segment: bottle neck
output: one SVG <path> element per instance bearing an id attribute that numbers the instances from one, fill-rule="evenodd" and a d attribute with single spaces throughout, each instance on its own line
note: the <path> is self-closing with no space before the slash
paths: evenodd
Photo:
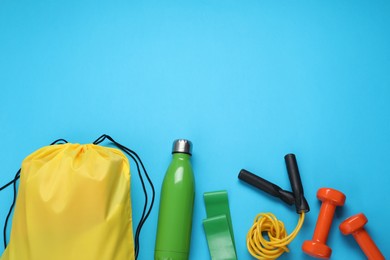
<path id="1" fill-rule="evenodd" d="M 173 153 L 172 155 L 173 159 L 184 159 L 189 160 L 191 157 L 191 155 L 184 153 Z"/>

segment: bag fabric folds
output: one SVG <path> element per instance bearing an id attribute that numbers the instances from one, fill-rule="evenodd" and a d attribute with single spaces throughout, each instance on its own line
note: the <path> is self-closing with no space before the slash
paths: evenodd
<path id="1" fill-rule="evenodd" d="M 46 146 L 26 157 L 22 164 L 20 175 L 20 182 L 15 207 L 9 243 L 0 260 L 134 260 L 134 246 L 132 222 L 132 214 L 130 194 L 130 168 L 128 159 L 120 150 L 92 144 L 75 144 L 67 143 L 65 144 Z"/>

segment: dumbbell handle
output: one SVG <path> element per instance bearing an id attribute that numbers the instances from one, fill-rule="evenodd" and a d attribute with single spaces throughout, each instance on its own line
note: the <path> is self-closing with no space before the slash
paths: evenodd
<path id="1" fill-rule="evenodd" d="M 367 231 L 363 228 L 352 234 L 355 239 L 369 260 L 378 260 L 385 259 L 384 257 L 375 243 L 371 238 Z"/>
<path id="2" fill-rule="evenodd" d="M 329 259 L 331 255 L 332 251 L 330 247 L 326 245 L 327 238 L 332 224 L 335 211 L 337 206 L 343 206 L 345 202 L 346 197 L 342 192 L 329 188 L 320 188 L 317 192 L 317 198 L 322 202 L 312 240 L 306 240 L 302 245 L 302 250 L 306 253 L 314 257 Z"/>
<path id="3" fill-rule="evenodd" d="M 330 203 L 325 201 L 326 202 L 323 202 L 321 206 L 320 211 L 314 232 L 312 240 L 315 241 L 319 242 L 326 243 L 328 236 L 330 228 L 332 224 L 333 219 L 336 208 L 336 206 Z"/>

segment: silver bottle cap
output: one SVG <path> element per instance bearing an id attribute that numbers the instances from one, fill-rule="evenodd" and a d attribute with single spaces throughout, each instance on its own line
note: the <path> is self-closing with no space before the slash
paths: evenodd
<path id="1" fill-rule="evenodd" d="M 172 153 L 186 153 L 190 155 L 192 155 L 192 142 L 188 140 L 182 139 L 178 139 L 173 142 L 173 146 Z"/>

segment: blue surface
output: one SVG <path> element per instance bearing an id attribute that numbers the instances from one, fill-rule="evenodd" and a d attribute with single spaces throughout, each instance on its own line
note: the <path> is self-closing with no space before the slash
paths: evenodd
<path id="1" fill-rule="evenodd" d="M 302 230 L 290 246 L 291 253 L 283 255 L 280 259 L 310 259 L 301 252 L 301 243 L 312 237 L 320 205 L 315 195 L 319 187 L 334 187 L 347 195 L 346 205 L 337 211 L 328 241 L 333 250 L 332 259 L 366 259 L 352 237 L 345 237 L 337 230 L 341 221 L 352 214 L 364 212 L 369 219 L 368 230 L 385 256 L 390 257 L 390 210 L 387 198 L 390 181 L 389 147 L 390 143 L 390 2 L 385 1 L 148 1 L 21 1 L 1 0 L 0 5 L 0 160 L 2 165 L 0 183 L 5 183 L 11 179 L 26 155 L 58 138 L 65 138 L 72 142 L 89 143 L 103 133 L 107 133 L 137 151 L 143 159 L 159 192 L 163 176 L 170 160 L 171 142 L 177 138 L 189 138 L 194 144 L 193 164 L 197 181 L 191 259 L 210 259 L 201 222 L 206 216 L 202 196 L 203 192 L 224 189 L 228 190 L 239 259 L 252 259 L 246 250 L 245 235 L 258 212 L 274 212 L 292 231 L 298 218 L 293 209 L 237 180 L 238 171 L 244 167 L 289 190 L 289 185 L 283 158 L 286 153 L 294 152 L 297 156 L 306 196 L 312 208 Z M 152 259 L 157 221 L 158 202 L 141 235 L 141 259 Z M 134 174 L 132 181 L 134 218 L 138 219 L 143 204 L 139 181 Z M 4 220 L 11 198 L 11 189 L 0 193 L 0 224 Z"/>

